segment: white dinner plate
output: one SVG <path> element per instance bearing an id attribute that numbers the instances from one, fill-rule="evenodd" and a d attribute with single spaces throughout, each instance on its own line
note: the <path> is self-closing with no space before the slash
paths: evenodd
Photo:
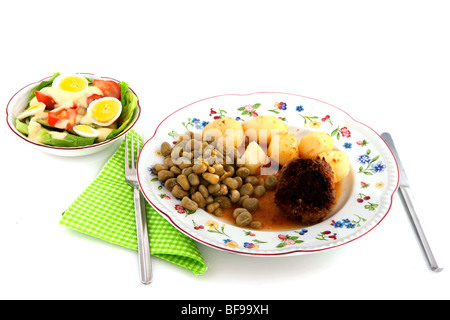
<path id="1" fill-rule="evenodd" d="M 175 227 L 188 236 L 199 242 L 214 248 L 238 254 L 261 256 L 277 256 L 289 254 L 304 254 L 336 248 L 354 241 L 369 232 L 381 222 L 390 210 L 393 196 L 398 186 L 399 178 L 398 166 L 391 151 L 379 135 L 369 127 L 355 120 L 342 110 L 325 102 L 299 95 L 273 92 L 222 95 L 204 99 L 188 105 L 172 113 L 159 124 L 153 137 L 146 142 L 140 154 L 138 164 L 138 176 L 141 189 L 145 197 L 154 208 Z M 152 167 L 157 163 L 163 163 L 163 158 L 159 152 L 162 141 L 174 143 L 179 135 L 189 130 L 200 133 L 206 124 L 218 117 L 231 117 L 243 122 L 255 116 L 264 114 L 275 115 L 287 123 L 289 131 L 296 134 L 299 139 L 307 133 L 313 131 L 321 131 L 329 133 L 334 139 L 336 150 L 345 151 L 350 159 L 350 173 L 342 182 L 342 194 L 337 205 L 324 221 L 315 225 L 286 230 L 264 231 L 238 227 L 199 208 L 194 213 L 184 209 L 152 172 Z"/>

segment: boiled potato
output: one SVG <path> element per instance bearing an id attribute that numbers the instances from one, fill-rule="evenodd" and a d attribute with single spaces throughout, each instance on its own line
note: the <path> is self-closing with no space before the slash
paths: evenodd
<path id="1" fill-rule="evenodd" d="M 250 175 L 255 175 L 260 167 L 264 165 L 269 163 L 269 159 L 263 149 L 253 140 L 247 147 L 241 160 L 245 167 L 247 167 L 250 171 Z"/>
<path id="2" fill-rule="evenodd" d="M 240 122 L 232 118 L 224 117 L 213 121 L 206 125 L 202 133 L 204 141 L 209 141 L 212 137 L 220 144 L 224 146 L 233 146 L 237 148 L 241 146 L 244 143 L 245 139 L 244 131 Z"/>
<path id="3" fill-rule="evenodd" d="M 312 159 L 316 158 L 318 154 L 328 151 L 332 150 L 334 146 L 334 142 L 332 138 L 328 133 L 324 132 L 318 132 L 314 131 L 307 134 L 302 138 L 300 139 L 299 148 L 299 156 L 303 158 L 312 158 Z"/>
<path id="4" fill-rule="evenodd" d="M 348 175 L 350 168 L 350 162 L 348 157 L 346 153 L 344 152 L 332 150 L 333 151 L 329 151 L 323 152 L 318 155 L 320 158 L 324 158 L 326 162 L 330 165 L 335 175 L 335 181 L 338 182 L 344 179 Z"/>
<path id="5" fill-rule="evenodd" d="M 242 126 L 246 135 L 250 141 L 255 141 L 260 144 L 269 145 L 271 141 L 272 135 L 281 132 L 287 132 L 288 130 L 287 125 L 282 120 L 275 116 L 269 115 L 260 115 L 249 120 L 245 122 Z"/>
<path id="6" fill-rule="evenodd" d="M 272 160 L 276 161 L 282 166 L 289 162 L 292 159 L 298 157 L 298 142 L 297 138 L 294 134 L 286 132 L 281 132 L 278 134 L 273 136 L 269 145 L 268 150 L 268 154 Z"/>

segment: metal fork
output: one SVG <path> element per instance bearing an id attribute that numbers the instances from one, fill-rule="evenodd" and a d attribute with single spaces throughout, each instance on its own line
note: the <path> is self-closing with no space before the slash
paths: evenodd
<path id="1" fill-rule="evenodd" d="M 139 136 L 138 138 L 137 147 L 133 147 L 133 134 L 131 134 L 130 144 L 131 154 L 131 159 L 129 159 L 128 134 L 125 134 L 125 176 L 127 183 L 133 187 L 134 191 L 134 199 L 135 213 L 138 247 L 138 256 L 140 280 L 144 284 L 149 284 L 152 280 L 152 272 L 150 255 L 150 251 L 145 204 L 142 200 L 142 197 L 138 182 L 136 166 L 134 157 L 135 151 L 139 151 Z"/>

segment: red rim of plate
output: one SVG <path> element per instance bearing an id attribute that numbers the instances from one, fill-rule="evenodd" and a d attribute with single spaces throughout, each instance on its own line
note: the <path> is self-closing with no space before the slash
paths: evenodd
<path id="1" fill-rule="evenodd" d="M 41 144 L 30 140 L 21 134 L 14 128 L 11 125 L 9 121 L 9 107 L 11 102 L 15 96 L 24 90 L 24 89 L 33 85 L 36 85 L 43 81 L 52 78 L 50 77 L 46 77 L 40 80 L 29 84 L 23 87 L 14 94 L 9 101 L 6 108 L 6 121 L 8 125 L 12 132 L 13 132 L 22 139 L 27 142 L 37 146 L 55 150 L 65 150 L 67 151 L 84 149 L 82 150 L 98 147 L 107 144 L 111 143 L 115 141 L 121 137 L 129 131 L 139 119 L 141 113 L 141 109 L 138 98 L 137 102 L 138 106 L 138 114 L 134 122 L 129 125 L 127 129 L 126 129 L 117 136 L 111 139 L 102 142 L 87 146 L 77 147 L 59 147 Z M 113 80 L 111 81 L 120 82 L 114 78 L 106 77 L 99 77 L 102 79 Z M 94 74 L 88 73 L 78 73 L 76 74 L 95 76 Z M 127 88 L 134 94 L 138 97 L 134 91 L 130 88 Z"/>
<path id="2" fill-rule="evenodd" d="M 145 142 L 138 159 L 137 168 L 138 181 L 142 192 L 147 201 L 174 226 L 183 233 L 195 240 L 203 244 L 220 250 L 238 254 L 256 256 L 278 256 L 318 252 L 333 249 L 352 242 L 362 237 L 372 230 L 382 222 L 392 207 L 393 197 L 397 190 L 399 183 L 399 170 L 397 161 L 392 151 L 386 143 L 377 132 L 370 127 L 356 120 L 345 111 L 331 104 L 314 98 L 296 94 L 280 92 L 274 92 L 264 91 L 262 92 L 256 92 L 245 94 L 226 94 L 218 95 L 196 101 L 178 109 L 170 114 L 159 123 L 152 137 Z M 140 179 L 139 170 L 139 163 L 143 147 L 153 139 L 162 123 L 177 112 L 197 103 L 200 102 L 211 99 L 224 96 L 248 96 L 254 94 L 279 94 L 296 96 L 324 103 L 346 114 L 352 120 L 366 127 L 376 134 L 385 144 L 388 149 L 391 153 L 396 165 L 397 173 L 397 183 L 390 197 L 390 204 L 383 216 L 375 225 L 365 232 L 357 237 L 336 245 L 324 248 L 312 250 L 295 250 L 287 252 L 273 253 L 261 253 L 236 251 L 231 249 L 212 244 L 194 236 L 179 226 L 171 219 L 170 215 L 166 213 L 153 203 L 149 198 L 143 189 Z"/>

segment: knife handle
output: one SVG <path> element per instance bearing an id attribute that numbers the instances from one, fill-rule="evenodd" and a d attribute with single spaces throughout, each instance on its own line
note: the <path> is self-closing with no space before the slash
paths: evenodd
<path id="1" fill-rule="evenodd" d="M 410 188 L 407 186 L 400 186 L 399 189 L 407 208 L 407 210 L 414 226 L 425 253 L 429 263 L 431 270 L 438 272 L 442 271 L 443 268 L 438 266 L 421 225 L 415 210 L 413 198 L 411 195 Z"/>

